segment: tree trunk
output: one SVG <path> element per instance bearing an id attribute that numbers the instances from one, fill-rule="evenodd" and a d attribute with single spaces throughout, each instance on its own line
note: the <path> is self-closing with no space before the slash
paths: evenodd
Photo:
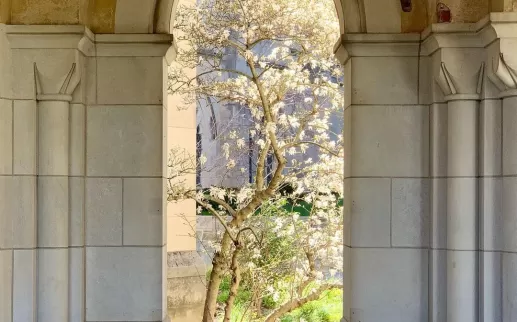
<path id="1" fill-rule="evenodd" d="M 229 233 L 225 230 L 221 244 L 221 250 L 215 253 L 212 263 L 213 265 L 209 281 L 208 282 L 204 311 L 203 318 L 202 322 L 214 322 L 215 318 L 217 303 L 217 298 L 219 291 L 220 286 L 224 273 L 225 269 L 227 265 L 226 259 L 230 250 L 231 246 L 231 239 Z"/>
<path id="2" fill-rule="evenodd" d="M 240 284 L 241 278 L 239 265 L 238 261 L 238 257 L 241 250 L 242 246 L 236 243 L 236 247 L 232 256 L 231 265 L 232 280 L 229 297 L 226 304 L 225 311 L 224 322 L 230 322 L 232 310 L 235 303 L 235 300 L 237 296 Z"/>
<path id="3" fill-rule="evenodd" d="M 257 315 L 258 318 L 262 317 L 262 298 L 259 296 L 261 295 L 257 295 L 254 301 L 255 311 Z"/>

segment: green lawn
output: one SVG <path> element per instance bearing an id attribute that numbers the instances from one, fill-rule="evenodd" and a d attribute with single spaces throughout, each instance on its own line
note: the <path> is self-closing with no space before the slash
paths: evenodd
<path id="1" fill-rule="evenodd" d="M 342 302 L 343 293 L 341 289 L 335 289 L 323 293 L 319 300 L 308 303 L 300 308 L 283 317 L 280 322 L 340 322 L 343 312 Z M 257 322 L 262 319 L 251 319 L 246 308 L 249 306 L 250 292 L 241 289 L 236 299 L 236 303 L 232 313 L 231 322 Z M 220 288 L 220 293 L 218 297 L 218 303 L 222 304 L 227 300 L 229 293 L 230 282 L 229 278 L 224 278 Z M 264 313 L 268 310 L 265 308 Z"/>

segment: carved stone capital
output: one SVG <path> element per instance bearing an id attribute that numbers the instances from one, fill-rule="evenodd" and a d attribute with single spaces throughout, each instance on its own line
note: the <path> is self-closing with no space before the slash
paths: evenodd
<path id="1" fill-rule="evenodd" d="M 41 80 L 40 73 L 37 67 L 37 63 L 35 61 L 34 66 L 34 74 L 36 94 L 36 99 L 39 101 L 65 101 L 69 102 L 72 101 L 72 95 L 75 89 L 79 83 L 81 76 L 80 70 L 77 66 L 77 63 L 73 63 L 69 71 L 59 83 L 58 79 L 59 84 L 54 83 L 47 86 L 47 92 L 44 88 Z M 52 90 L 56 85 L 60 88 L 56 91 Z"/>
<path id="2" fill-rule="evenodd" d="M 506 38 L 500 39 L 490 46 L 487 57 L 487 71 L 488 77 L 500 92 L 500 97 L 517 96 L 517 34 L 515 38 Z"/>
<path id="3" fill-rule="evenodd" d="M 500 91 L 502 97 L 513 96 L 517 96 L 517 74 L 516 69 L 509 65 L 509 62 L 505 58 L 504 54 L 500 52 L 499 56 L 491 57 L 490 61 L 491 65 L 489 68 L 488 77 Z M 513 55 L 517 55 L 517 51 L 516 53 Z"/>
<path id="4" fill-rule="evenodd" d="M 484 75 L 485 65 L 484 61 L 476 62 L 474 58 L 472 64 L 464 66 L 465 61 L 452 61 L 448 63 L 441 61 L 437 71 L 435 73 L 434 79 L 443 93 L 445 101 L 458 100 L 477 100 L 481 97 Z"/>

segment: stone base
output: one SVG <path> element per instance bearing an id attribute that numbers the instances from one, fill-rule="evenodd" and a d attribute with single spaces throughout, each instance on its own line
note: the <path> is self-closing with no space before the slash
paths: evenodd
<path id="1" fill-rule="evenodd" d="M 167 286 L 167 301 L 169 318 L 171 322 L 190 322 L 201 321 L 205 299 L 206 291 L 206 267 L 200 255 L 194 251 L 186 251 L 184 252 L 169 252 L 167 258 L 168 265 Z"/>
<path id="2" fill-rule="evenodd" d="M 197 305 L 190 307 L 186 306 L 182 307 L 179 307 L 169 311 L 169 317 L 170 315 L 169 322 L 183 322 L 185 321 L 194 322 L 202 321 L 203 311 L 203 305 Z"/>

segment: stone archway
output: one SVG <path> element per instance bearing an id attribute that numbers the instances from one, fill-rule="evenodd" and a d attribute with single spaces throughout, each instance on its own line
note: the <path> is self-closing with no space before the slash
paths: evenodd
<path id="1" fill-rule="evenodd" d="M 401 13 L 399 0 L 343 0 L 336 4 L 343 34 L 336 48 L 347 74 L 346 128 L 347 160 L 345 188 L 350 198 L 344 213 L 350 228 L 345 234 L 345 269 L 348 273 L 345 297 L 345 321 L 356 318 L 366 322 L 389 321 L 474 321 L 480 316 L 488 321 L 512 321 L 517 306 L 515 224 L 515 161 L 516 75 L 515 0 L 443 0 L 452 14 L 452 24 L 435 25 L 423 31 L 436 18 L 436 1 L 413 0 L 413 12 Z M 165 254 L 162 181 L 163 123 L 162 59 L 170 46 L 169 26 L 175 3 L 169 0 L 1 0 L 0 5 L 0 199 L 0 285 L 10 285 L 0 288 L 0 322 L 37 320 L 42 322 L 159 321 L 165 319 Z"/>
<path id="2" fill-rule="evenodd" d="M 192 235 L 192 229 L 196 229 L 196 215 L 195 203 L 184 202 L 179 204 L 172 204 L 168 212 L 168 248 L 169 266 L 172 262 L 174 267 L 168 267 L 168 295 L 169 313 L 172 319 L 178 319 L 178 321 L 196 321 L 201 320 L 205 294 L 204 278 L 203 274 L 205 270 L 196 249 L 195 238 L 187 235 Z M 168 142 L 169 149 L 176 148 L 185 149 L 195 155 L 196 106 L 179 111 L 174 107 L 181 104 L 181 98 L 171 96 L 167 102 L 169 127 Z M 155 15 L 155 28 L 157 32 L 169 32 L 171 23 L 174 19 L 176 7 L 187 1 L 167 0 L 158 2 Z M 205 220 L 199 223 L 204 234 L 214 234 L 217 226 L 216 220 Z M 174 59 L 176 43 L 170 50 L 167 62 L 170 63 Z M 189 220 L 189 224 L 185 226 L 185 220 Z M 183 257 L 189 258 L 184 262 Z M 195 74 L 195 70 L 191 72 Z"/>

